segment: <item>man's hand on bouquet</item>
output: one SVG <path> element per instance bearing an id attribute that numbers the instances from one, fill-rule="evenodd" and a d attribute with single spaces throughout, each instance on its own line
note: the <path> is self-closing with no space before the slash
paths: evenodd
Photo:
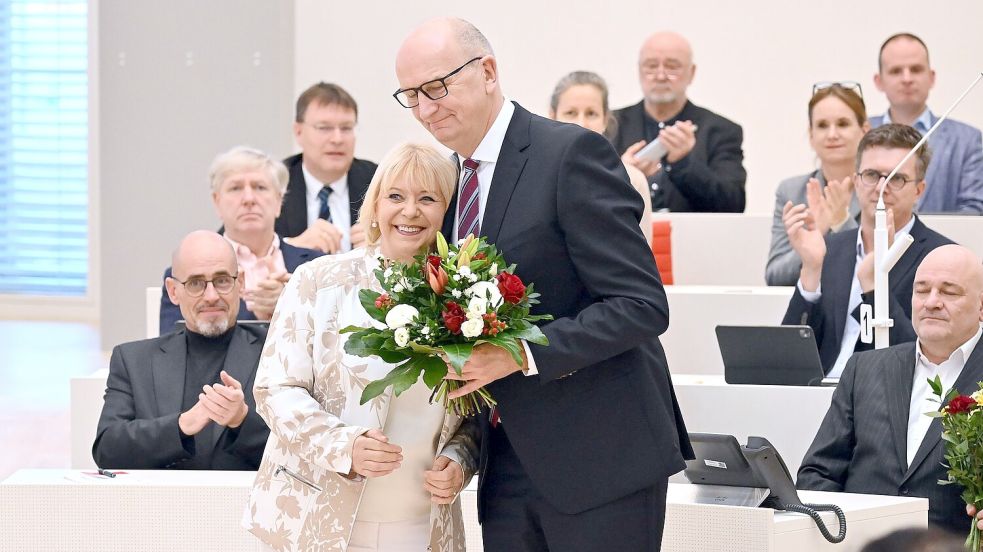
<path id="1" fill-rule="evenodd" d="M 976 524 L 978 529 L 983 530 L 983 511 L 977 511 L 974 505 L 968 504 L 966 506 L 967 515 L 977 518 Z"/>
<path id="2" fill-rule="evenodd" d="M 432 469 L 424 472 L 425 478 L 424 487 L 431 495 L 432 502 L 436 504 L 452 504 L 462 488 L 464 479 L 463 468 L 456 462 L 445 456 L 438 456 L 433 463 Z"/>
<path id="3" fill-rule="evenodd" d="M 518 344 L 523 361 L 521 365 L 517 364 L 509 352 L 500 347 L 486 343 L 482 343 L 474 348 L 471 355 L 463 367 L 460 375 L 457 374 L 453 367 L 449 366 L 446 378 L 467 382 L 459 388 L 448 394 L 448 398 L 455 399 L 466 395 L 478 389 L 518 371 L 525 371 L 527 367 L 525 348 Z"/>
<path id="4" fill-rule="evenodd" d="M 401 447 L 389 443 L 389 439 L 379 429 L 372 429 L 356 438 L 353 444 L 352 465 L 352 470 L 355 474 L 367 477 L 379 477 L 387 475 L 399 468 L 403 459 L 401 452 Z"/>

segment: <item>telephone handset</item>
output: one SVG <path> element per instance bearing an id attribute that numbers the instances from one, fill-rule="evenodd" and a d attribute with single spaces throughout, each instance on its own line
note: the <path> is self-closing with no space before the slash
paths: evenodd
<path id="1" fill-rule="evenodd" d="M 742 447 L 732 435 L 690 433 L 690 439 L 696 454 L 696 459 L 688 461 L 684 474 L 693 484 L 745 488 L 766 489 L 765 497 L 759 506 L 807 514 L 812 517 L 822 535 L 830 542 L 837 543 L 844 541 L 846 530 L 846 521 L 844 513 L 839 507 L 829 504 L 805 504 L 801 502 L 784 461 L 768 440 L 762 437 L 749 437 L 747 445 Z M 817 511 L 833 511 L 837 517 L 839 524 L 839 533 L 832 536 Z"/>

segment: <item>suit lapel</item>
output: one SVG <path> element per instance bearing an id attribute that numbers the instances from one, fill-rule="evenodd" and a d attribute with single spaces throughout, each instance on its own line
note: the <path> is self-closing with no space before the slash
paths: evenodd
<path id="1" fill-rule="evenodd" d="M 924 231 L 925 227 L 916 216 L 915 220 L 909 233 L 914 241 L 905 253 L 891 270 L 889 275 L 889 279 L 891 283 L 891 294 L 893 295 L 898 287 L 904 282 L 911 280 L 905 276 L 914 271 L 923 256 L 921 254 L 924 248 L 924 243 L 927 237 Z"/>
<path id="2" fill-rule="evenodd" d="M 907 424 L 909 416 L 912 383 L 914 375 L 915 354 L 914 343 L 893 350 L 897 357 L 895 361 L 882 368 L 889 373 L 886 379 L 887 406 L 890 422 L 891 435 L 899 467 L 903 472 L 907 464 Z"/>
<path id="3" fill-rule="evenodd" d="M 532 115 L 516 103 L 514 113 L 507 130 L 496 164 L 493 178 L 481 223 L 481 234 L 487 237 L 489 242 L 493 243 L 497 240 L 508 205 L 528 157 L 524 152 L 530 143 L 529 130 Z"/>
<path id="4" fill-rule="evenodd" d="M 457 208 L 457 201 L 460 184 L 460 180 L 461 164 L 460 159 L 457 153 L 453 153 L 451 159 L 457 171 L 457 175 L 456 180 L 457 184 L 455 187 L 453 196 L 449 202 L 445 215 L 442 227 L 442 233 L 448 242 L 452 242 L 454 233 L 454 225 Z"/>
<path id="5" fill-rule="evenodd" d="M 157 416 L 164 416 L 175 413 L 181 412 L 185 382 L 187 350 L 184 329 L 161 338 L 159 349 L 154 352 L 151 362 L 155 395 L 157 403 Z"/>
<path id="6" fill-rule="evenodd" d="M 348 174 L 348 188 L 350 211 L 350 221 L 353 226 L 358 221 L 359 213 L 363 200 L 369 184 L 374 174 L 374 170 L 370 173 L 368 164 L 355 158 Z"/>
<path id="7" fill-rule="evenodd" d="M 619 154 L 623 152 L 629 146 L 645 138 L 645 130 L 644 125 L 646 115 L 644 109 L 644 102 L 640 102 L 629 108 L 626 117 L 621 118 L 620 122 L 621 128 L 618 134 L 623 137 L 624 142 L 620 144 Z"/>
<path id="8" fill-rule="evenodd" d="M 833 253 L 835 257 L 831 258 L 829 266 L 837 268 L 830 276 L 829 288 L 832 295 L 833 307 L 832 312 L 850 314 L 849 305 L 852 282 L 856 268 L 856 242 L 859 229 L 849 231 L 849 236 L 844 236 L 847 246 L 834 249 Z M 846 320 L 844 316 L 836 316 L 833 321 L 833 326 L 835 339 L 833 343 L 842 343 Z"/>
<path id="9" fill-rule="evenodd" d="M 293 237 L 303 232 L 307 226 L 307 216 L 306 183 L 302 168 L 302 159 L 298 159 L 296 163 L 291 166 L 287 192 L 280 217 L 286 224 L 286 235 L 280 237 Z"/>
<path id="10" fill-rule="evenodd" d="M 983 340 L 981 340 L 971 354 L 954 385 L 960 394 L 970 394 L 978 389 L 977 382 L 983 380 Z M 904 477 L 903 483 L 913 474 L 936 447 L 940 445 L 942 428 L 940 418 L 934 418 L 931 423 L 922 442 L 915 455 Z"/>

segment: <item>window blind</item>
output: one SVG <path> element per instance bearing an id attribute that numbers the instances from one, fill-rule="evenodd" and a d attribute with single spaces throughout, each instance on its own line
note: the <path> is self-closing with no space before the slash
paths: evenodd
<path id="1" fill-rule="evenodd" d="M 87 293 L 88 256 L 87 111 L 87 5 L 86 1 L 36 0 L 0 0 L 0 294 L 83 296 Z"/>

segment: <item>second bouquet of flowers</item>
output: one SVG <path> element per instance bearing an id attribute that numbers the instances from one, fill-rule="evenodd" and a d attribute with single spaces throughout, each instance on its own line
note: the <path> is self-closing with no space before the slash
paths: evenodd
<path id="1" fill-rule="evenodd" d="M 496 403 L 485 388 L 456 399 L 448 399 L 448 393 L 463 385 L 461 381 L 445 379 L 449 363 L 459 375 L 474 347 L 483 343 L 500 347 L 509 352 L 518 364 L 522 363 L 519 340 L 547 346 L 549 341 L 533 322 L 552 319 L 551 315 L 530 315 L 530 306 L 538 303 L 532 284 L 526 285 L 514 273 L 515 265 L 508 266 L 495 247 L 470 235 L 457 246 L 449 246 L 442 235 L 437 233 L 437 254 L 419 255 L 412 264 L 390 263 L 374 272 L 384 291 L 360 290 L 359 297 L 362 305 L 379 326 L 366 328 L 351 326 L 342 329 L 341 333 L 350 333 L 344 349 L 348 353 L 359 357 L 377 356 L 386 362 L 397 364 L 385 377 L 366 386 L 361 397 L 362 404 L 379 395 L 391 384 L 397 396 L 421 379 L 432 391 L 431 400 L 442 402 L 450 412 L 465 416 L 475 415 L 484 405 L 492 406 Z"/>

